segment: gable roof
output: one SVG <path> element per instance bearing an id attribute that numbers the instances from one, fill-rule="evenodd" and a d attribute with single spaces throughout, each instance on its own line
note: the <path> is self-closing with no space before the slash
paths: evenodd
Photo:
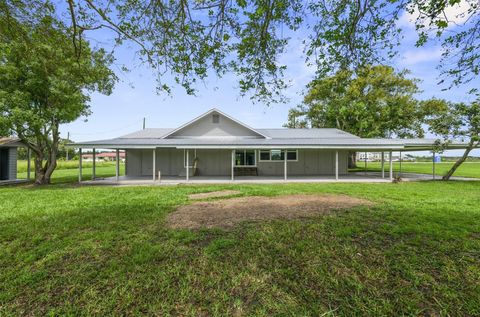
<path id="1" fill-rule="evenodd" d="M 68 146 L 122 149 L 136 148 L 141 149 L 170 148 L 185 149 L 189 148 L 228 149 L 246 148 L 259 149 L 295 149 L 300 148 L 365 150 L 369 151 L 378 150 L 430 150 L 435 143 L 435 139 L 384 139 L 362 138 L 335 128 L 299 129 L 280 128 L 274 129 L 254 129 L 235 119 L 217 109 L 214 108 L 177 128 L 151 128 L 138 131 L 113 139 L 73 143 Z M 205 118 L 215 112 L 226 118 L 225 126 L 211 127 L 217 123 L 209 121 Z M 466 142 L 453 142 L 448 148 L 465 148 Z M 175 135 L 183 130 L 183 134 Z"/>
<path id="2" fill-rule="evenodd" d="M 223 116 L 249 131 L 257 135 L 267 139 L 270 138 L 257 130 L 254 129 L 249 126 L 226 114 L 215 108 L 212 108 L 212 109 L 188 122 L 173 130 L 163 136 L 162 138 L 168 138 L 177 133 L 181 131 L 186 129 L 188 127 L 192 126 L 199 121 L 209 115 L 212 114 L 216 113 Z"/>
<path id="3" fill-rule="evenodd" d="M 0 147 L 15 147 L 24 146 L 24 145 L 20 140 L 20 139 L 12 137 L 0 137 Z"/>
<path id="4" fill-rule="evenodd" d="M 276 129 L 256 129 L 272 138 L 280 138 L 289 139 L 293 138 L 297 139 L 322 138 L 328 139 L 329 138 L 336 138 L 334 139 L 343 138 L 361 138 L 359 137 L 344 131 L 334 128 L 318 128 L 300 129 L 278 128 Z"/>
<path id="5" fill-rule="evenodd" d="M 141 130 L 130 133 L 126 135 L 121 136 L 118 138 L 127 139 L 136 139 L 141 138 L 145 139 L 152 138 L 162 138 L 169 133 L 175 129 L 171 128 L 147 128 L 142 130 Z"/>

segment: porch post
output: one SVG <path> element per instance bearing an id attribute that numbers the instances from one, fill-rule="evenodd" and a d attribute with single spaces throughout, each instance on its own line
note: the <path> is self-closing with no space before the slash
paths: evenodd
<path id="1" fill-rule="evenodd" d="M 385 158 L 383 150 L 381 153 L 381 172 L 382 178 L 385 178 Z"/>
<path id="2" fill-rule="evenodd" d="M 235 150 L 232 150 L 231 153 L 231 180 L 234 181 L 234 170 L 235 154 Z"/>
<path id="3" fill-rule="evenodd" d="M 189 149 L 187 149 L 186 152 L 186 180 L 188 183 L 189 179 Z"/>
<path id="4" fill-rule="evenodd" d="M 435 151 L 432 151 L 432 175 L 434 181 L 436 177 L 435 174 Z"/>
<path id="5" fill-rule="evenodd" d="M 393 164 L 392 155 L 392 151 L 390 151 L 389 154 L 389 177 L 392 182 L 393 179 Z"/>
<path id="6" fill-rule="evenodd" d="M 118 183 L 119 179 L 119 149 L 116 149 L 116 180 Z"/>
<path id="7" fill-rule="evenodd" d="M 153 149 L 152 156 L 153 159 L 152 164 L 152 170 L 153 182 L 155 182 L 156 178 L 156 149 Z"/>
<path id="8" fill-rule="evenodd" d="M 287 151 L 285 148 L 284 153 L 284 179 L 286 182 L 287 178 Z"/>
<path id="9" fill-rule="evenodd" d="M 93 160 L 92 165 L 92 180 L 95 180 L 96 176 L 96 152 L 95 148 L 92 148 L 93 151 L 92 156 Z"/>
<path id="10" fill-rule="evenodd" d="M 30 180 L 31 174 L 30 176 L 31 172 L 31 152 L 30 148 L 27 148 L 27 161 L 28 159 L 27 164 L 27 179 Z"/>
<path id="11" fill-rule="evenodd" d="M 364 173 L 366 176 L 367 172 L 367 152 L 365 152 L 364 155 L 365 155 L 364 160 Z"/>
<path id="12" fill-rule="evenodd" d="M 335 155 L 335 179 L 338 180 L 339 178 L 339 168 L 338 164 L 339 162 L 338 163 L 339 155 L 338 150 L 336 150 Z"/>
<path id="13" fill-rule="evenodd" d="M 400 151 L 399 154 L 399 177 L 402 177 L 402 151 Z"/>
<path id="14" fill-rule="evenodd" d="M 79 148 L 79 184 L 82 180 L 82 148 Z"/>

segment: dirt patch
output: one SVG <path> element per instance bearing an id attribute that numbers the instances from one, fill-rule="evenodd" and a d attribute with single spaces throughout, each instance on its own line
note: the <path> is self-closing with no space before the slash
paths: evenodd
<path id="1" fill-rule="evenodd" d="M 221 190 L 223 191 L 218 191 L 202 193 L 192 194 L 191 194 L 187 197 L 192 200 L 196 200 L 208 198 L 213 198 L 229 196 L 240 194 L 242 192 L 235 190 Z"/>
<path id="2" fill-rule="evenodd" d="M 211 228 L 215 227 L 226 228 L 231 227 L 243 221 L 257 221 L 275 219 L 291 219 L 314 216 L 329 213 L 333 210 L 342 209 L 346 209 L 362 205 L 371 205 L 371 202 L 363 199 L 355 198 L 343 195 L 303 195 L 290 195 L 270 197 L 261 197 L 257 196 L 243 197 L 207 202 L 196 202 L 192 204 L 179 207 L 176 211 L 168 215 L 167 220 L 167 225 L 172 228 L 196 229 L 199 228 Z"/>

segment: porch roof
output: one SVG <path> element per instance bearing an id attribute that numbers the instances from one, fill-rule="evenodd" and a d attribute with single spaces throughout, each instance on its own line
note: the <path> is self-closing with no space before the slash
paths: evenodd
<path id="1" fill-rule="evenodd" d="M 83 147 L 110 148 L 145 148 L 145 149 L 166 147 L 170 148 L 189 149 L 224 149 L 247 148 L 261 149 L 284 148 L 293 148 L 297 149 L 306 148 L 333 149 L 372 150 L 409 150 L 409 151 L 430 149 L 435 145 L 436 139 L 386 139 L 360 138 L 356 137 L 350 138 L 343 137 L 339 138 L 286 138 L 252 139 L 214 138 L 166 139 L 162 138 L 143 138 L 121 137 L 112 139 L 76 143 L 71 145 L 78 148 Z M 450 148 L 462 148 L 466 146 L 465 142 L 456 142 L 449 145 Z"/>

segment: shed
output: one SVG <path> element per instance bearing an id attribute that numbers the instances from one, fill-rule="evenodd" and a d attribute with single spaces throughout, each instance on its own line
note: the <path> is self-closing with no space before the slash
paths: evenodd
<path id="1" fill-rule="evenodd" d="M 19 146 L 24 146 L 17 138 L 7 137 L 0 137 L 0 182 L 4 183 L 18 180 L 17 179 L 17 150 Z"/>

